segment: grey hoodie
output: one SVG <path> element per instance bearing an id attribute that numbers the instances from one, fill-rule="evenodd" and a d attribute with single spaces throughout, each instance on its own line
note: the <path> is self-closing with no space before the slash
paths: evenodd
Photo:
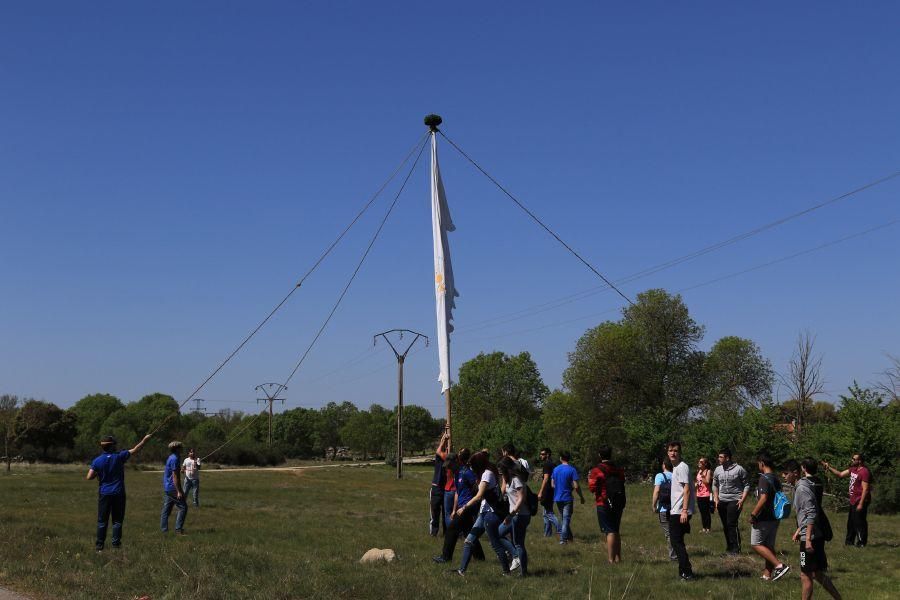
<path id="1" fill-rule="evenodd" d="M 712 481 L 712 486 L 718 490 L 718 495 L 719 501 L 727 502 L 738 501 L 745 490 L 749 490 L 750 486 L 746 470 L 738 464 L 731 462 L 726 466 L 718 465 L 715 470 Z"/>
<path id="2" fill-rule="evenodd" d="M 813 539 L 822 537 L 821 532 L 815 523 L 819 514 L 818 504 L 816 500 L 816 486 L 821 487 L 821 483 L 812 479 L 804 477 L 796 483 L 793 502 L 796 515 L 797 526 L 800 528 L 800 541 L 806 541 L 807 526 L 811 524 L 814 528 Z"/>

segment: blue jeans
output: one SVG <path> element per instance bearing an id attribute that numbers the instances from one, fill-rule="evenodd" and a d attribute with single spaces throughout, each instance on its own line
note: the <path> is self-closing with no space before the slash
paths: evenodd
<path id="1" fill-rule="evenodd" d="M 185 478 L 183 489 L 183 493 L 186 500 L 189 492 L 193 489 L 192 499 L 195 507 L 199 507 L 199 479 L 195 479 Z"/>
<path id="2" fill-rule="evenodd" d="M 557 501 L 557 506 L 561 515 L 559 531 L 560 537 L 560 541 L 564 542 L 573 540 L 573 536 L 571 528 L 571 522 L 574 506 L 574 500 L 569 501 Z"/>
<path id="3" fill-rule="evenodd" d="M 164 493 L 164 501 L 161 513 L 160 526 L 162 532 L 168 532 L 168 520 L 173 508 L 177 506 L 178 510 L 176 516 L 176 523 L 175 525 L 176 531 L 182 532 L 188 508 L 184 495 L 179 501 L 176 496 L 176 491 Z"/>
<path id="4" fill-rule="evenodd" d="M 542 505 L 544 529 L 544 536 L 547 537 L 552 536 L 554 527 L 558 532 L 560 529 L 560 525 L 553 511 L 553 506 L 551 502 L 549 505 Z"/>
<path id="5" fill-rule="evenodd" d="M 104 549 L 107 532 L 108 522 L 112 520 L 112 543 L 113 547 L 119 547 L 121 544 L 122 532 L 122 526 L 125 512 L 126 498 L 124 493 L 113 495 L 100 495 L 98 499 L 98 518 L 96 542 L 96 548 L 100 550 Z"/>
<path id="6" fill-rule="evenodd" d="M 508 521 L 501 525 L 499 529 L 500 540 L 506 552 L 509 552 L 511 556 L 518 558 L 520 562 L 521 574 L 526 576 L 527 572 L 528 555 L 525 546 L 525 541 L 526 531 L 531 519 L 531 515 L 522 515 L 521 514 L 513 517 Z M 511 533 L 511 541 L 506 538 L 507 533 Z"/>
<path id="7" fill-rule="evenodd" d="M 456 492 L 454 491 L 445 491 L 444 492 L 443 502 L 444 516 L 445 532 L 446 534 L 446 528 L 448 528 L 452 519 L 453 505 Z"/>
<path id="8" fill-rule="evenodd" d="M 487 512 L 481 514 L 464 542 L 462 560 L 459 571 L 465 571 L 471 559 L 474 543 L 483 533 L 487 532 L 492 547 L 496 553 L 502 569 L 504 573 L 509 571 L 509 564 L 506 554 L 506 550 L 500 540 L 500 536 L 499 529 L 502 523 L 500 518 L 492 512 Z"/>

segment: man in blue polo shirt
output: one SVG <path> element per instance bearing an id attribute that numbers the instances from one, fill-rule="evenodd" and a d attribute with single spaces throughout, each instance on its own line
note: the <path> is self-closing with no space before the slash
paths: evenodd
<path id="1" fill-rule="evenodd" d="M 112 547 L 117 548 L 121 547 L 122 530 L 126 501 L 124 478 L 124 465 L 131 455 L 139 452 L 151 435 L 147 435 L 131 450 L 116 451 L 117 440 L 112 436 L 106 436 L 101 439 L 100 444 L 103 453 L 94 459 L 86 476 L 86 480 L 98 479 L 99 486 L 98 507 L 98 519 L 96 539 L 96 549 L 99 553 L 104 549 L 108 523 L 111 516 L 112 524 Z"/>
<path id="2" fill-rule="evenodd" d="M 561 514 L 559 534 L 560 538 L 560 544 L 565 544 L 573 540 L 573 535 L 571 531 L 571 522 L 574 506 L 573 490 L 578 494 L 582 505 L 585 501 L 578 482 L 579 478 L 577 470 L 569 464 L 571 457 L 570 452 L 564 451 L 560 453 L 561 464 L 555 467 L 551 475 L 551 483 L 554 495 L 554 499 Z"/>
<path id="3" fill-rule="evenodd" d="M 163 533 L 168 532 L 168 520 L 173 508 L 177 507 L 175 528 L 177 534 L 184 535 L 184 523 L 188 508 L 182 490 L 182 484 L 180 474 L 180 455 L 183 444 L 179 441 L 173 441 L 168 446 L 171 453 L 166 462 L 163 477 L 164 501 L 161 513 L 160 527 Z"/>

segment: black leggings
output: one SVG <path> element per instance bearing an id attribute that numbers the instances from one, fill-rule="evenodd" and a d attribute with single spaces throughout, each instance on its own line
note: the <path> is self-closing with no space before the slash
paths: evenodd
<path id="1" fill-rule="evenodd" d="M 711 528 L 711 504 L 710 497 L 696 497 L 697 506 L 701 515 L 703 529 L 708 530 Z"/>

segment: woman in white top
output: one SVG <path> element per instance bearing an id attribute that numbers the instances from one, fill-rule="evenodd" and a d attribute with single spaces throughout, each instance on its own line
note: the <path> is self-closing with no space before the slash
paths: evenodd
<path id="1" fill-rule="evenodd" d="M 501 518 L 494 512 L 494 508 L 499 507 L 500 493 L 496 468 L 489 460 L 488 454 L 482 451 L 472 455 L 469 461 L 469 466 L 480 479 L 477 492 L 474 497 L 465 504 L 457 509 L 456 516 L 461 516 L 467 508 L 471 509 L 480 504 L 479 515 L 474 525 L 466 538 L 463 546 L 462 561 L 459 568 L 456 572 L 460 575 L 464 575 L 472 556 L 474 543 L 483 533 L 487 532 L 492 547 L 497 555 L 503 572 L 509 573 L 509 563 L 506 555 L 506 551 L 500 541 L 499 528 L 502 522 Z"/>
<path id="2" fill-rule="evenodd" d="M 513 558 L 511 565 L 511 571 L 519 567 L 521 576 L 527 576 L 528 557 L 525 545 L 526 531 L 532 516 L 529 509 L 527 481 L 528 473 L 519 461 L 507 456 L 500 460 L 497 467 L 505 485 L 506 495 L 509 505 L 510 514 L 499 529 L 500 540 L 506 550 Z M 509 533 L 512 540 L 506 538 Z"/>

